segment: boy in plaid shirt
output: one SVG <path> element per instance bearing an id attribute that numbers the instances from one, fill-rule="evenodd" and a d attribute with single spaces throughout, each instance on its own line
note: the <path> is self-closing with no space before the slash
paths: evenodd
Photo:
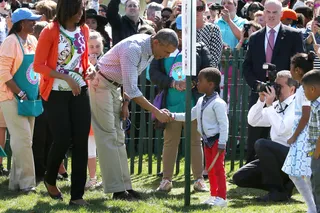
<path id="1" fill-rule="evenodd" d="M 309 138 L 310 152 L 307 154 L 312 155 L 311 167 L 312 173 L 311 181 L 314 199 L 317 209 L 317 213 L 320 213 L 320 70 L 312 70 L 304 75 L 301 82 L 304 88 L 306 98 L 311 101 L 311 112 L 309 124 L 309 128 L 308 132 L 309 134 Z"/>

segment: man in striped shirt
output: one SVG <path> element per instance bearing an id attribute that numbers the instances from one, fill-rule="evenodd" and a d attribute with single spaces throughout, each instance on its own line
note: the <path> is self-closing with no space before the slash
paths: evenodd
<path id="1" fill-rule="evenodd" d="M 104 189 L 105 193 L 114 193 L 112 198 L 117 199 L 135 200 L 140 197 L 132 188 L 128 167 L 125 145 L 125 136 L 121 124 L 121 119 L 125 119 L 129 116 L 128 106 L 130 99 L 134 100 L 138 105 L 147 110 L 152 112 L 159 121 L 167 123 L 170 119 L 169 114 L 158 109 L 149 102 L 143 95 L 138 87 L 138 77 L 151 62 L 153 58 L 160 59 L 168 57 L 171 53 L 175 51 L 179 42 L 176 33 L 170 29 L 163 29 L 153 36 L 140 34 L 131 36 L 121 41 L 109 51 L 99 60 L 97 70 L 99 72 L 95 79 L 91 82 L 90 89 L 90 99 L 92 115 L 92 124 L 99 157 Z M 122 85 L 124 93 L 120 94 Z"/>

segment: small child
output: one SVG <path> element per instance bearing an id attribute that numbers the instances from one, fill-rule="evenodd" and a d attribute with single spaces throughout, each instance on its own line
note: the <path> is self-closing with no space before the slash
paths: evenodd
<path id="1" fill-rule="evenodd" d="M 89 180 L 85 185 L 85 189 L 93 189 L 101 186 L 101 182 L 97 182 L 96 171 L 96 146 L 95 141 L 93 135 L 89 135 L 88 150 L 88 167 L 90 179 Z M 91 29 L 89 36 L 88 46 L 89 48 L 88 52 L 89 54 L 89 60 L 92 65 L 96 65 L 96 64 L 98 60 L 103 54 L 103 39 L 100 33 L 96 31 L 92 30 Z"/>
<path id="2" fill-rule="evenodd" d="M 311 182 L 314 200 L 316 205 L 317 213 L 320 213 L 320 154 L 320 70 L 313 70 L 306 73 L 303 77 L 301 81 L 303 86 L 306 98 L 311 101 L 311 112 L 308 131 L 309 137 L 310 150 L 309 155 L 312 156 L 311 165 L 311 169 L 312 173 Z"/>
<path id="3" fill-rule="evenodd" d="M 228 134 L 229 124 L 227 114 L 227 105 L 223 99 L 221 99 L 216 91 L 219 87 L 221 79 L 221 75 L 219 70 L 215 68 L 206 68 L 201 70 L 198 76 L 198 82 L 197 87 L 199 92 L 205 94 L 204 96 L 200 97 L 195 107 L 192 108 L 191 117 L 192 120 L 197 119 L 198 125 L 197 129 L 201 135 L 205 145 L 204 149 L 206 161 L 206 169 L 208 170 L 208 174 L 210 186 L 210 191 L 211 195 L 209 199 L 204 202 L 205 204 L 223 207 L 227 207 L 226 194 L 226 178 L 224 166 L 224 161 L 226 145 L 228 138 Z M 173 113 L 174 119 L 178 121 L 185 121 L 185 113 Z M 211 170 L 209 168 L 216 156 L 217 156 L 217 160 Z"/>
<path id="4" fill-rule="evenodd" d="M 304 91 L 302 85 L 297 89 L 294 102 L 295 106 L 295 117 L 292 136 L 288 139 L 287 143 L 291 145 L 287 156 L 282 168 L 282 171 L 289 175 L 290 178 L 295 185 L 300 194 L 302 195 L 306 203 L 308 208 L 308 212 L 315 212 L 316 208 L 312 194 L 310 178 L 311 176 L 311 157 L 307 155 L 308 149 L 308 131 L 307 133 L 308 126 L 307 124 L 309 120 L 311 107 L 310 106 L 310 101 L 307 100 L 304 94 Z M 303 53 L 299 53 L 293 56 L 291 60 L 291 67 L 290 71 L 292 76 L 294 80 L 296 80 L 300 83 L 302 78 L 304 74 L 313 69 L 313 64 L 315 56 L 314 52 L 310 52 L 307 54 Z"/>
<path id="5" fill-rule="evenodd" d="M 99 59 L 103 54 L 103 47 L 104 49 L 103 43 L 103 39 L 100 33 L 96 31 L 92 30 L 90 30 L 88 45 L 89 49 L 88 51 L 89 53 L 89 60 L 92 65 L 96 65 L 96 64 Z"/>

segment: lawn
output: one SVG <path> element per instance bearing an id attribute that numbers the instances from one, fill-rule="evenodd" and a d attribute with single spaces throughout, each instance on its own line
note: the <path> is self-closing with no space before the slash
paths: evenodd
<path id="1" fill-rule="evenodd" d="M 70 207 L 68 204 L 70 197 L 68 193 L 70 188 L 70 182 L 62 181 L 57 183 L 64 195 L 64 201 L 56 201 L 51 199 L 47 194 L 43 182 L 38 186 L 36 194 L 23 195 L 18 192 L 13 192 L 8 190 L 8 179 L 5 177 L 0 177 L 0 212 L 11 213 L 39 213 L 52 212 L 56 213 L 69 212 L 75 212 L 79 213 L 88 212 L 114 212 L 118 213 L 127 212 L 151 213 L 156 212 L 225 212 L 243 213 L 258 212 L 270 213 L 275 212 L 279 213 L 302 212 L 306 212 L 306 206 L 302 201 L 302 197 L 296 193 L 293 196 L 291 201 L 287 203 L 259 203 L 254 201 L 253 198 L 264 194 L 265 192 L 257 190 L 237 188 L 237 187 L 228 182 L 228 207 L 223 209 L 216 207 L 211 207 L 201 204 L 209 195 L 209 193 L 194 193 L 192 188 L 191 201 L 191 205 L 187 207 L 184 206 L 184 176 L 181 171 L 179 175 L 174 176 L 173 182 L 174 188 L 169 194 L 155 192 L 161 179 L 155 175 L 147 175 L 147 162 L 146 160 L 143 173 L 139 175 L 135 174 L 131 176 L 134 188 L 142 194 L 143 199 L 139 202 L 113 201 L 110 194 L 104 194 L 102 190 L 87 191 L 84 197 L 91 205 L 85 208 Z M 228 173 L 228 180 L 230 180 L 232 173 Z M 227 162 L 227 171 L 229 171 L 229 166 Z M 154 164 L 154 171 L 157 169 Z"/>

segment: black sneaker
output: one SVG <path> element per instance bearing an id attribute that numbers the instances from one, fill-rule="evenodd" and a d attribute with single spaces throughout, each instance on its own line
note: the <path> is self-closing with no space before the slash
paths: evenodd
<path id="1" fill-rule="evenodd" d="M 0 176 L 8 176 L 9 175 L 9 171 L 4 168 L 2 164 L 0 164 Z"/>

